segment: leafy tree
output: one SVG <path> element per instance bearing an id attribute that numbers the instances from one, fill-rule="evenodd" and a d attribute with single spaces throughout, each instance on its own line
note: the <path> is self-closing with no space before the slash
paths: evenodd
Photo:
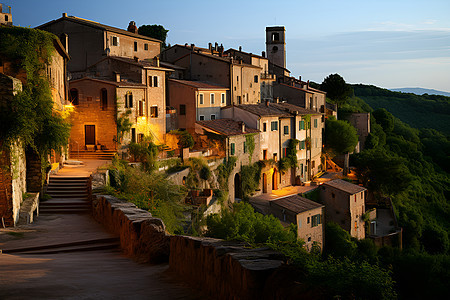
<path id="1" fill-rule="evenodd" d="M 346 161 L 344 167 L 344 174 L 347 174 L 348 164 L 348 153 L 354 150 L 358 142 L 358 138 L 356 130 L 351 124 L 345 121 L 330 118 L 326 120 L 325 129 L 325 147 L 329 150 L 336 154 L 345 154 Z"/>
<path id="2" fill-rule="evenodd" d="M 207 224 L 208 230 L 206 235 L 212 237 L 230 240 L 238 240 L 252 243 L 264 243 L 268 241 L 286 241 L 295 242 L 297 237 L 293 232 L 287 230 L 283 227 L 278 219 L 271 215 L 264 215 L 255 212 L 250 204 L 243 202 L 239 203 L 235 203 L 232 210 L 222 210 L 222 214 L 212 214 L 207 217 Z"/>
<path id="3" fill-rule="evenodd" d="M 321 90 L 327 92 L 327 96 L 332 100 L 339 105 L 344 104 L 349 96 L 353 93 L 351 86 L 347 84 L 343 78 L 338 74 L 332 74 L 325 78 L 320 86 Z"/>
<path id="4" fill-rule="evenodd" d="M 376 122 L 381 125 L 384 131 L 387 132 L 391 132 L 394 128 L 394 118 L 391 113 L 389 113 L 386 109 L 382 108 L 376 110 L 371 114 L 376 118 Z"/>
<path id="5" fill-rule="evenodd" d="M 169 133 L 172 134 L 178 135 L 179 139 L 179 143 L 178 144 L 180 148 L 188 148 L 192 149 L 195 144 L 195 142 L 192 136 L 188 131 L 184 130 L 173 130 Z"/>
<path id="6" fill-rule="evenodd" d="M 324 250 L 324 254 L 339 258 L 347 257 L 348 258 L 352 258 L 356 253 L 357 249 L 357 245 L 352 239 L 349 233 L 343 229 L 337 224 L 332 222 L 327 222 L 325 228 L 325 239 L 326 241 Z"/>
<path id="7" fill-rule="evenodd" d="M 406 160 L 392 153 L 388 152 L 382 148 L 377 148 L 375 149 L 367 150 L 354 155 L 354 163 L 357 168 L 357 171 L 365 186 L 384 195 L 394 195 L 406 189 L 410 184 L 413 178 L 406 165 Z"/>
<path id="8" fill-rule="evenodd" d="M 167 34 L 169 30 L 166 30 L 162 25 L 158 25 L 154 24 L 156 25 L 143 25 L 138 28 L 138 33 L 142 35 L 157 39 L 163 42 L 163 46 L 166 47 L 166 42 Z"/>

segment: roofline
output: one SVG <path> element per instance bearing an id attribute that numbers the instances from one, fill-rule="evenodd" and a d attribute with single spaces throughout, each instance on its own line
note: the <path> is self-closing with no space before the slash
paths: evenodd
<path id="1" fill-rule="evenodd" d="M 69 85 L 72 83 L 74 83 L 85 80 L 89 80 L 103 83 L 115 86 L 118 88 L 126 87 L 141 88 L 146 88 L 146 86 L 144 85 L 138 86 L 140 85 L 120 85 L 120 83 L 128 83 L 123 81 L 119 82 L 112 81 L 95 78 L 86 76 L 82 78 L 69 81 Z"/>
<path id="2" fill-rule="evenodd" d="M 357 185 L 358 187 L 362 189 L 362 190 L 359 191 L 355 193 L 352 193 L 348 191 L 338 187 L 328 184 L 328 182 L 324 182 L 323 185 L 327 185 L 328 186 L 339 190 L 347 193 L 353 195 L 364 191 L 368 189 L 367 188 Z"/>
<path id="3" fill-rule="evenodd" d="M 197 87 L 189 84 L 189 80 L 181 80 L 173 78 L 168 78 L 169 81 L 177 82 L 177 83 L 189 86 L 195 88 L 199 90 L 229 90 L 229 88 L 217 86 L 216 87 L 208 88 Z M 199 82 L 205 83 L 207 84 L 211 84 L 203 81 L 196 81 Z M 211 85 L 213 85 L 212 83 Z"/>
<path id="4" fill-rule="evenodd" d="M 255 54 L 246 52 L 237 50 L 233 48 L 229 48 L 228 50 L 224 51 L 224 53 L 228 53 L 229 51 L 233 51 L 241 53 L 246 54 L 253 57 L 257 57 L 259 58 L 269 60 L 267 59 L 269 58 L 265 57 Z"/>
<path id="5" fill-rule="evenodd" d="M 157 39 L 156 39 L 142 35 L 133 33 L 126 30 L 122 29 L 112 26 L 104 24 L 94 21 L 77 17 L 75 16 L 63 16 L 63 17 L 53 20 L 43 24 L 36 27 L 35 28 L 43 30 L 42 29 L 42 28 L 53 24 L 60 21 L 65 20 L 71 21 L 77 23 L 88 26 L 106 31 L 108 31 L 126 35 L 137 38 L 139 38 L 151 41 L 158 42 L 162 45 L 163 42 Z M 107 26 L 111 28 L 109 29 L 108 29 L 101 26 Z M 98 25 L 94 24 L 97 23 Z"/>
<path id="6" fill-rule="evenodd" d="M 199 55 L 205 57 L 215 59 L 224 63 L 232 65 L 250 67 L 259 69 L 263 69 L 260 67 L 249 64 L 242 64 L 238 63 L 235 61 L 232 62 L 231 60 L 229 61 L 221 57 L 214 55 L 204 53 L 200 53 L 195 51 L 191 51 L 191 52 L 184 55 L 180 57 L 173 61 L 174 63 L 184 58 L 192 53 L 193 54 Z"/>
<path id="7" fill-rule="evenodd" d="M 287 83 L 279 83 L 279 85 L 280 85 L 292 88 L 303 91 L 309 93 L 314 93 L 311 91 L 309 91 L 306 89 L 301 88 L 286 84 Z"/>

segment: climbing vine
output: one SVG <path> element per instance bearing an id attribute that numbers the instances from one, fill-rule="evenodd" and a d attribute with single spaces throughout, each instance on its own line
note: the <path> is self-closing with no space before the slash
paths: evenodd
<path id="1" fill-rule="evenodd" d="M 117 142 L 121 142 L 125 133 L 130 131 L 131 128 L 133 124 L 132 123 L 129 119 L 129 115 L 133 112 L 129 109 L 122 113 L 121 115 L 116 117 L 117 131 Z"/>
<path id="2" fill-rule="evenodd" d="M 12 100 L 5 103 L 0 112 L 0 139 L 6 142 L 2 144 L 8 147 L 14 140 L 21 140 L 24 146 L 29 146 L 33 149 L 42 157 L 46 157 L 51 149 L 58 151 L 67 144 L 70 133 L 70 124 L 63 118 L 62 114 L 53 110 L 54 105 L 49 81 L 45 75 L 45 68 L 50 63 L 54 50 L 54 42 L 56 38 L 53 34 L 35 29 L 16 27 L 1 27 L 0 32 L 0 57 L 3 61 L 11 63 L 11 73 L 16 74 L 26 71 L 26 82 L 22 90 L 15 95 Z"/>
<path id="3" fill-rule="evenodd" d="M 278 165 L 280 172 L 285 172 L 290 169 L 288 168 L 293 168 L 297 167 L 297 147 L 299 143 L 299 140 L 295 139 L 290 139 L 288 143 L 288 146 L 286 150 L 286 157 L 285 157 L 281 159 L 280 160 Z"/>
<path id="4" fill-rule="evenodd" d="M 234 168 L 237 158 L 233 156 L 228 157 L 230 158 L 224 160 L 224 162 L 217 167 L 217 179 L 221 190 L 224 191 L 228 191 L 228 180 L 230 175 Z"/>
<path id="5" fill-rule="evenodd" d="M 255 149 L 255 144 L 254 137 L 256 134 L 257 133 L 253 133 L 245 135 L 246 140 L 246 144 L 247 150 L 249 154 L 249 161 L 251 164 L 251 160 Z"/>
<path id="6" fill-rule="evenodd" d="M 246 165 L 242 165 L 241 168 L 241 172 L 240 172 L 242 180 L 242 190 L 243 198 L 247 200 L 248 196 L 259 188 L 259 186 L 261 178 L 261 171 L 262 169 L 261 164 L 257 163 L 253 163 L 255 164 Z"/>

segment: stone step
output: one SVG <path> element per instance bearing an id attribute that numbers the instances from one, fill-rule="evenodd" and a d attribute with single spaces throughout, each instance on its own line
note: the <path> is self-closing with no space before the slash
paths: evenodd
<path id="1" fill-rule="evenodd" d="M 62 198 L 54 197 L 56 198 L 51 198 L 47 200 L 40 201 L 40 204 L 53 203 L 62 203 L 73 202 L 71 203 L 80 202 L 85 202 L 90 200 L 86 197 L 84 198 L 78 197 L 80 198 L 72 198 L 68 199 L 66 198 Z"/>
<path id="2" fill-rule="evenodd" d="M 92 211 L 88 208 L 53 208 L 55 209 L 48 208 L 44 208 L 39 210 L 39 214 L 41 215 L 45 215 L 52 214 L 52 215 L 59 214 L 90 214 L 91 212 Z"/>
<path id="3" fill-rule="evenodd" d="M 55 187 L 82 187 L 80 186 L 86 187 L 87 181 L 78 181 L 80 182 L 74 181 L 62 181 L 54 180 L 50 182 L 48 186 Z"/>
<path id="4" fill-rule="evenodd" d="M 47 193 L 54 191 L 57 192 L 72 192 L 70 191 L 77 192 L 86 192 L 88 191 L 88 187 L 84 185 L 71 186 L 61 185 L 57 186 L 53 185 L 49 185 L 47 188 Z"/>
<path id="5" fill-rule="evenodd" d="M 66 249 L 73 249 L 77 247 L 89 247 L 101 245 L 119 245 L 119 238 L 112 237 L 110 238 L 103 238 L 87 240 L 78 241 L 66 243 L 46 245 L 44 245 L 29 247 L 10 249 L 2 249 L 2 253 L 25 253 L 25 252 L 29 253 L 34 251 L 60 251 Z M 53 253 L 59 253 L 55 252 Z"/>

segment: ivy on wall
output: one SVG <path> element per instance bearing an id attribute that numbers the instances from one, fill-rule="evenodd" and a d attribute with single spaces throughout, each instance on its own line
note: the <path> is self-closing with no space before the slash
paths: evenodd
<path id="1" fill-rule="evenodd" d="M 19 73 L 22 69 L 26 74 L 26 81 L 22 91 L 17 93 L 12 100 L 5 104 L 0 111 L 0 140 L 4 141 L 3 146 L 7 147 L 17 140 L 21 140 L 25 146 L 31 147 L 42 157 L 46 157 L 52 149 L 59 151 L 67 145 L 70 134 L 70 124 L 63 118 L 62 114 L 53 110 L 53 102 L 50 84 L 46 76 L 45 68 L 50 63 L 54 50 L 54 41 L 57 37 L 50 33 L 35 29 L 16 27 L 1 27 L 0 32 L 0 59 L 4 62 L 10 62 L 13 73 Z"/>

